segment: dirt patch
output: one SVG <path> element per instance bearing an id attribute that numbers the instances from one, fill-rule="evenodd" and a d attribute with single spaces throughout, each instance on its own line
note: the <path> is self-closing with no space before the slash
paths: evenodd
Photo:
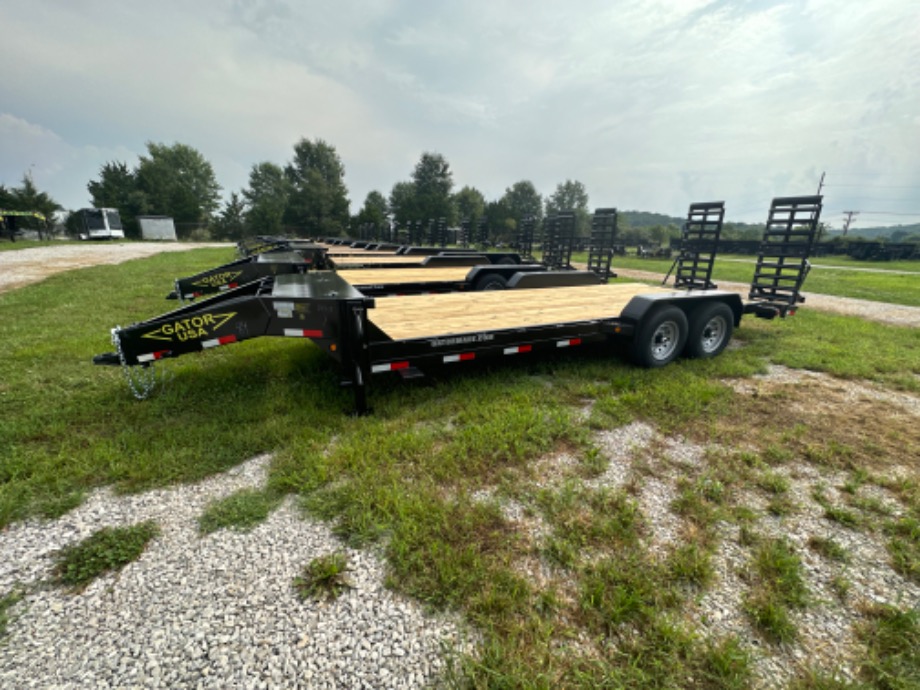
<path id="1" fill-rule="evenodd" d="M 233 245 L 224 243 L 178 243 L 106 242 L 75 245 L 69 244 L 50 244 L 46 246 L 0 252 L 0 293 L 39 282 L 52 275 L 70 270 L 104 264 L 116 264 L 132 259 L 148 257 L 158 253 L 184 251 L 205 247 L 225 247 L 232 250 Z"/>

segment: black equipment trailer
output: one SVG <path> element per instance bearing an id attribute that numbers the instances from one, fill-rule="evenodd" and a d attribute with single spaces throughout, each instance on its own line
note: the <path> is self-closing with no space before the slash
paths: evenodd
<path id="1" fill-rule="evenodd" d="M 241 286 L 143 322 L 111 330 L 116 351 L 94 357 L 94 364 L 150 367 L 154 362 L 262 336 L 308 338 L 341 364 L 343 383 L 353 387 L 356 413 L 367 413 L 367 389 L 371 375 L 393 371 L 411 377 L 432 366 L 447 366 L 482 359 L 527 356 L 608 341 L 624 341 L 634 362 L 645 367 L 662 367 L 682 355 L 699 358 L 715 357 L 725 348 L 745 313 L 768 319 L 790 315 L 804 299 L 799 292 L 809 268 L 807 257 L 814 243 L 821 206 L 821 196 L 774 199 L 747 303 L 736 293 L 709 287 L 695 289 L 693 279 L 682 289 L 631 283 L 603 283 L 591 272 L 518 271 L 507 281 L 506 290 L 467 291 L 412 295 L 379 300 L 344 279 L 349 273 L 322 271 L 278 275 Z M 146 397 L 153 383 L 139 390 L 129 375 L 136 397 Z"/>
<path id="2" fill-rule="evenodd" d="M 722 291 L 685 292 L 633 283 L 583 285 L 538 289 L 554 273 L 519 273 L 509 283 L 508 290 L 407 296 L 396 299 L 375 299 L 362 293 L 335 272 L 280 275 L 269 281 L 252 283 L 146 321 L 111 331 L 116 351 L 93 358 L 96 364 L 136 366 L 262 336 L 308 338 L 341 364 L 345 384 L 353 386 L 356 413 L 367 412 L 366 388 L 371 375 L 390 371 L 415 374 L 425 368 L 496 357 L 530 355 L 614 339 L 627 339 L 633 359 L 642 366 L 657 367 L 668 363 L 686 351 L 690 356 L 711 357 L 723 350 L 747 308 L 738 294 Z"/>
<path id="3" fill-rule="evenodd" d="M 477 255 L 452 254 L 438 255 L 396 256 L 389 254 L 379 260 L 361 261 L 334 267 L 343 270 L 351 284 L 368 288 L 373 295 L 392 294 L 411 294 L 449 291 L 502 289 L 516 272 L 547 271 L 541 264 L 490 264 Z M 278 250 L 255 255 L 184 278 L 176 279 L 173 291 L 167 295 L 167 299 L 192 300 L 236 288 L 248 283 L 287 274 L 301 274 L 313 269 L 331 268 L 333 263 L 324 257 L 318 258 L 303 255 L 301 251 L 282 251 Z"/>

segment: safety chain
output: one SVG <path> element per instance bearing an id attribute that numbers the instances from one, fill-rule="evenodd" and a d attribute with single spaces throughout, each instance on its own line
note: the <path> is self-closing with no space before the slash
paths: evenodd
<path id="1" fill-rule="evenodd" d="M 111 331 L 113 345 L 115 345 L 123 373 L 131 391 L 135 398 L 139 400 L 146 400 L 154 389 L 156 381 L 156 373 L 152 363 L 143 365 L 141 371 L 134 371 L 135 367 L 127 366 L 119 335 L 122 327 L 118 326 Z"/>

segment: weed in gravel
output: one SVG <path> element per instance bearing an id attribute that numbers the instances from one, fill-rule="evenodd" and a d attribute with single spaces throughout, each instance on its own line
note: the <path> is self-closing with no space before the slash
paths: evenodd
<path id="1" fill-rule="evenodd" d="M 897 689 L 920 688 L 920 611 L 914 609 L 903 611 L 891 606 L 877 606 L 866 610 L 870 620 L 859 629 L 858 637 L 867 647 L 867 656 L 860 670 L 860 676 L 875 687 Z"/>
<path id="2" fill-rule="evenodd" d="M 831 521 L 853 530 L 858 530 L 864 527 L 866 523 L 865 519 L 857 513 L 851 510 L 838 506 L 828 505 L 825 509 L 824 514 L 825 518 Z"/>
<path id="3" fill-rule="evenodd" d="M 850 494 L 856 494 L 859 488 L 868 482 L 870 478 L 868 471 L 862 468 L 855 468 L 851 473 L 848 479 L 842 487 L 842 490 Z"/>
<path id="4" fill-rule="evenodd" d="M 885 525 L 884 529 L 889 538 L 887 546 L 894 570 L 915 582 L 920 583 L 920 518 L 915 514 L 890 521 Z"/>
<path id="5" fill-rule="evenodd" d="M 348 561 L 346 554 L 336 552 L 315 558 L 305 566 L 301 575 L 294 578 L 293 583 L 295 590 L 302 599 L 320 599 L 333 600 L 352 587 L 347 577 Z"/>
<path id="6" fill-rule="evenodd" d="M 813 536 L 809 538 L 808 545 L 811 550 L 828 559 L 843 563 L 849 562 L 849 555 L 845 548 L 836 541 L 828 537 L 823 537 Z"/>
<path id="7" fill-rule="evenodd" d="M 699 588 L 704 588 L 711 584 L 714 579 L 715 571 L 712 561 L 712 552 L 704 546 L 698 543 L 692 542 L 675 547 L 668 555 L 665 562 L 665 566 L 672 580 L 694 585 Z"/>
<path id="8" fill-rule="evenodd" d="M 623 491 L 604 488 L 596 490 L 584 488 L 574 482 L 568 482 L 557 490 L 543 490 L 536 496 L 536 502 L 553 532 L 547 537 L 544 553 L 553 563 L 570 568 L 582 559 L 588 549 L 606 551 L 636 544 L 642 519 L 636 502 Z"/>
<path id="9" fill-rule="evenodd" d="M 280 502 L 280 497 L 268 491 L 249 489 L 244 489 L 224 498 L 210 502 L 198 520 L 200 534 L 208 534 L 224 528 L 230 528 L 240 531 L 246 531 L 250 530 L 267 519 L 271 512 Z"/>
<path id="10" fill-rule="evenodd" d="M 794 639 L 797 633 L 796 628 L 789 616 L 790 608 L 804 608 L 809 601 L 808 591 L 805 583 L 801 561 L 793 546 L 784 539 L 765 538 L 760 540 L 755 548 L 748 577 L 752 579 L 753 590 L 744 599 L 744 608 L 756 626 L 776 642 L 788 642 Z"/>
<path id="11" fill-rule="evenodd" d="M 857 508 L 863 512 L 885 517 L 892 515 L 892 509 L 881 500 L 873 496 L 857 496 L 850 498 L 850 503 L 853 507 Z"/>
<path id="12" fill-rule="evenodd" d="M 830 580 L 830 586 L 833 591 L 840 601 L 844 602 L 852 587 L 852 582 L 842 573 L 838 573 Z"/>
<path id="13" fill-rule="evenodd" d="M 22 599 L 23 595 L 21 591 L 14 589 L 0 597 L 0 640 L 6 635 L 8 626 L 10 622 L 10 610 Z"/>
<path id="14" fill-rule="evenodd" d="M 103 528 L 77 544 L 62 549 L 57 555 L 53 573 L 55 582 L 79 591 L 83 589 L 96 578 L 109 572 L 120 570 L 138 558 L 152 539 L 159 534 L 159 527 L 154 523 L 149 521 L 126 527 Z"/>

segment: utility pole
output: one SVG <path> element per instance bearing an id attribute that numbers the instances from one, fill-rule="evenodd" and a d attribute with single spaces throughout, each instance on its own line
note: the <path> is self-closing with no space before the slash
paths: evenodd
<path id="1" fill-rule="evenodd" d="M 817 193 L 817 195 L 820 195 L 822 191 L 824 181 L 826 172 L 823 171 L 819 182 Z"/>
<path id="2" fill-rule="evenodd" d="M 852 222 L 854 216 L 859 214 L 859 211 L 846 211 L 842 212 L 846 215 L 843 231 L 843 236 L 846 236 L 849 228 Z"/>

